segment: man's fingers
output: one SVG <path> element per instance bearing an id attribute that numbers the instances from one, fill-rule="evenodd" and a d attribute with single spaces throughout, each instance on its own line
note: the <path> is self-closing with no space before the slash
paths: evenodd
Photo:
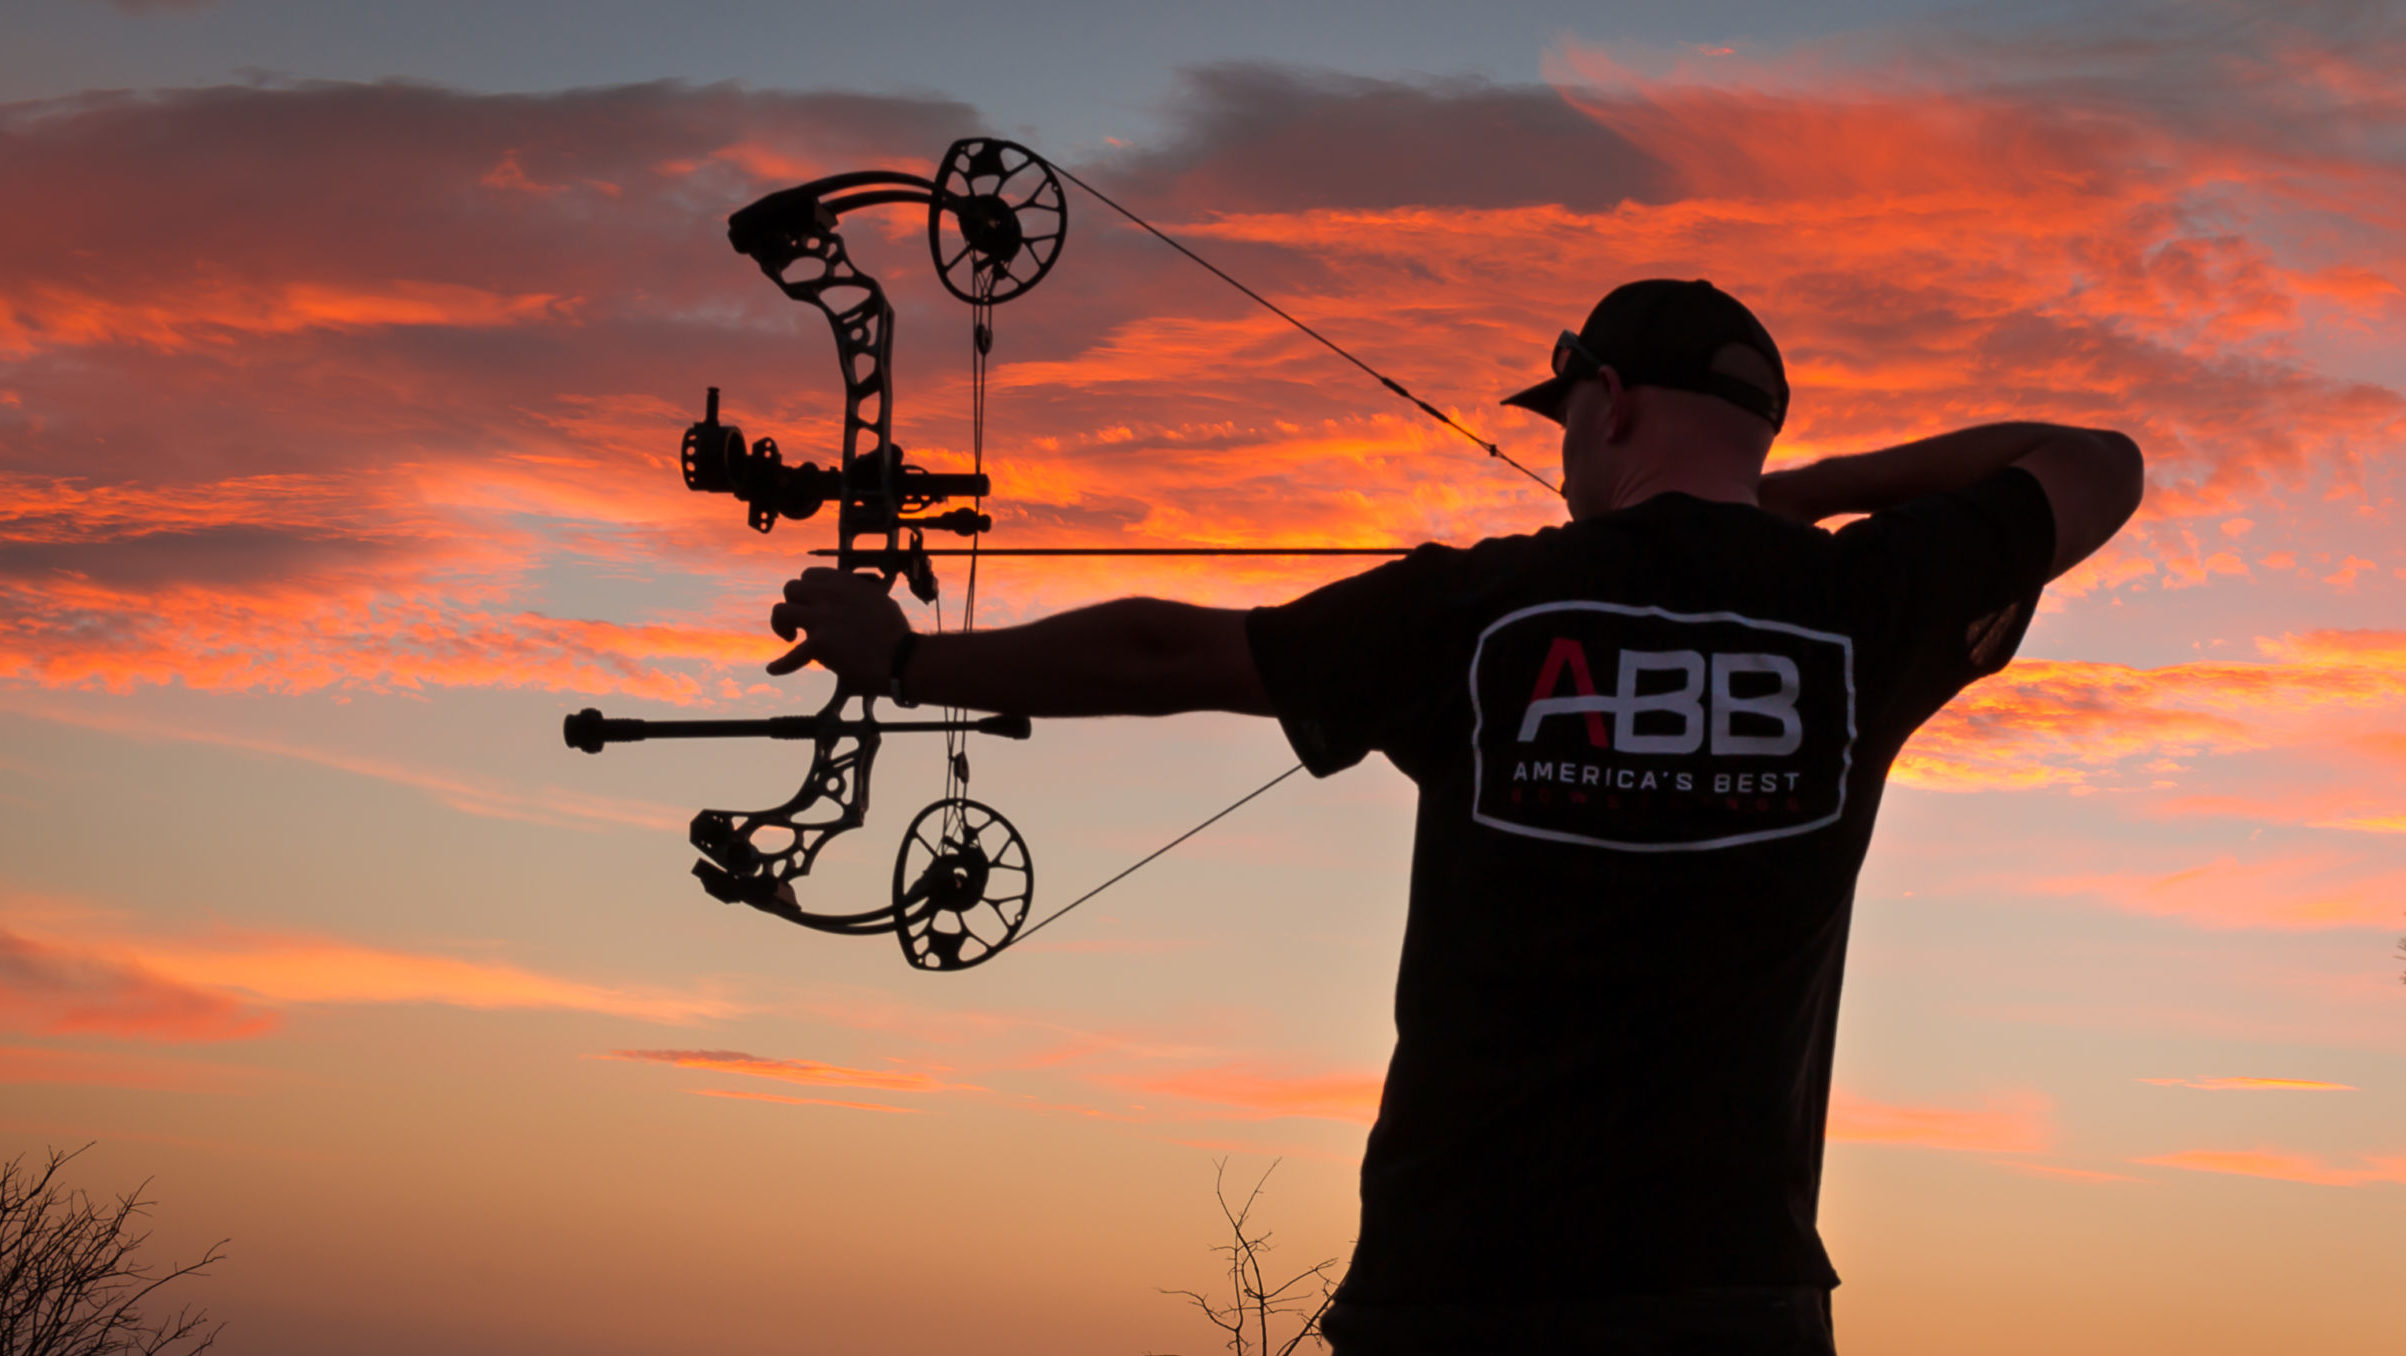
<path id="1" fill-rule="evenodd" d="M 785 675 L 813 662 L 830 669 L 865 663 L 861 647 L 875 648 L 875 642 L 862 639 L 882 634 L 888 620 L 899 621 L 898 610 L 886 595 L 888 582 L 871 574 L 844 572 L 823 567 L 810 569 L 783 586 L 783 601 L 773 605 L 769 620 L 772 631 L 789 644 L 800 638 L 803 642 L 769 665 L 770 674 Z"/>
<path id="2" fill-rule="evenodd" d="M 825 599 L 806 597 L 801 601 L 780 603 L 773 606 L 770 619 L 770 627 L 782 639 L 793 642 L 798 632 L 805 632 L 829 617 L 838 614 L 838 610 L 830 607 Z"/>
<path id="3" fill-rule="evenodd" d="M 847 573 L 824 567 L 813 567 L 784 585 L 783 592 L 787 601 L 799 604 L 810 600 L 821 599 L 847 588 L 859 589 L 864 582 L 876 588 L 874 581 L 868 576 Z"/>

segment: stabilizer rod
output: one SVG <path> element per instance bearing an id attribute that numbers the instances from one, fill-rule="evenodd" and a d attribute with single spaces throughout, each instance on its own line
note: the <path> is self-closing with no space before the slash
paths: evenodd
<path id="1" fill-rule="evenodd" d="M 1033 727 L 1026 716 L 999 715 L 957 720 L 838 720 L 816 715 L 793 715 L 747 720 L 648 720 L 637 718 L 605 718 L 597 709 L 588 708 L 564 717 L 563 733 L 566 745 L 588 753 L 598 753 L 606 744 L 668 738 L 765 738 L 783 740 L 815 740 L 822 737 L 855 736 L 868 732 L 972 732 L 1014 739 L 1029 739 Z"/>

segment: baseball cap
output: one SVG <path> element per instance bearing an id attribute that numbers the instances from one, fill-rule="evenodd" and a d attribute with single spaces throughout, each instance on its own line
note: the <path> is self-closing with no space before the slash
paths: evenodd
<path id="1" fill-rule="evenodd" d="M 1744 305 L 1706 280 L 1649 279 L 1623 284 L 1598 302 L 1575 337 L 1588 353 L 1618 373 L 1624 385 L 1665 387 L 1715 395 L 1766 419 L 1776 432 L 1784 423 L 1790 393 L 1778 348 L 1765 328 Z M 1567 397 L 1578 376 L 1559 373 L 1502 401 L 1561 422 Z"/>

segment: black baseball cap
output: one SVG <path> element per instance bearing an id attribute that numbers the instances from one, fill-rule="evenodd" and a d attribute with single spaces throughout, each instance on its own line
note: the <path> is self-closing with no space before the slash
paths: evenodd
<path id="1" fill-rule="evenodd" d="M 1608 293 L 1590 313 L 1576 338 L 1592 357 L 1617 371 L 1624 386 L 1655 386 L 1699 392 L 1725 399 L 1767 420 L 1775 432 L 1783 426 L 1790 394 L 1778 348 L 1766 329 L 1744 305 L 1706 280 L 1648 279 L 1625 284 Z M 1561 422 L 1568 394 L 1581 374 L 1558 374 L 1502 401 Z"/>

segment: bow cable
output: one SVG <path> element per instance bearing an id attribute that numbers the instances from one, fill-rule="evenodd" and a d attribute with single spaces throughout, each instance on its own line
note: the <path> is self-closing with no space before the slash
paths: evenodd
<path id="1" fill-rule="evenodd" d="M 1510 456 L 1499 447 L 1373 367 L 1292 314 L 1221 269 L 1062 166 L 1047 161 L 1056 172 L 1104 204 L 1366 373 L 1394 394 L 1403 399 L 1553 493 L 1561 495 L 1561 489 Z"/>
<path id="2" fill-rule="evenodd" d="M 1015 945 L 1122 880 L 1303 769 L 1305 764 L 1299 762 L 1238 799 L 1061 908 L 1021 930 L 1011 941 Z"/>

